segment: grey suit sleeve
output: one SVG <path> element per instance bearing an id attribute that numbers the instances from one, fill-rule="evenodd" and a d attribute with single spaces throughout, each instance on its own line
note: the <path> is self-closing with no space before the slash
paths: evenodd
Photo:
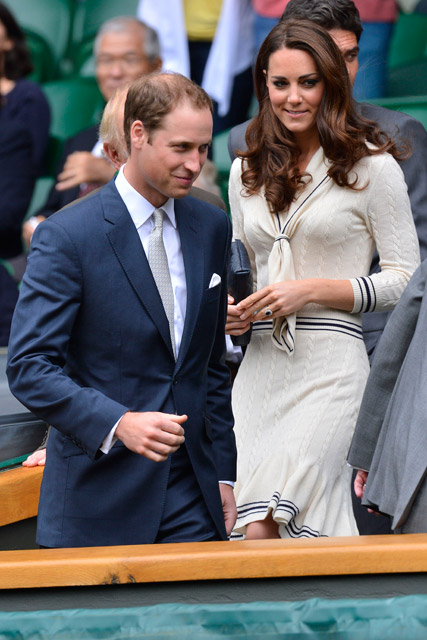
<path id="1" fill-rule="evenodd" d="M 246 130 L 250 120 L 247 121 L 232 128 L 228 137 L 227 145 L 229 154 L 232 161 L 236 158 L 236 150 L 246 150 L 247 146 L 246 145 L 245 136 Z"/>
<path id="2" fill-rule="evenodd" d="M 407 117 L 399 125 L 400 135 L 408 140 L 411 146 L 412 150 L 410 157 L 400 162 L 408 189 L 411 206 L 420 246 L 421 260 L 427 259 L 427 133 L 422 124 L 413 118 Z"/>
<path id="3" fill-rule="evenodd" d="M 380 128 L 394 139 L 407 140 L 411 147 L 411 153 L 408 158 L 399 162 L 405 178 L 420 247 L 421 260 L 427 259 L 427 132 L 419 121 L 406 114 L 371 104 L 360 103 L 362 115 L 377 122 Z M 368 354 L 371 360 L 390 314 L 390 313 L 363 314 L 363 322 L 364 339 Z M 371 274 L 379 270 L 377 251 L 375 252 L 370 270 Z"/>
<path id="4" fill-rule="evenodd" d="M 348 457 L 349 464 L 358 469 L 369 470 L 386 411 L 402 365 L 413 336 L 418 319 L 419 310 L 424 291 L 427 271 L 427 259 L 421 265 L 412 277 L 399 302 L 392 314 L 377 347 L 371 370 L 369 375 Z"/>

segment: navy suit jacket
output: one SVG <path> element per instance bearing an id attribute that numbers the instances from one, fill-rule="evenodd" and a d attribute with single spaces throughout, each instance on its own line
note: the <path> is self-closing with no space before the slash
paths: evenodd
<path id="1" fill-rule="evenodd" d="M 102 190 L 55 215 L 36 229 L 12 328 L 9 350 L 8 378 L 12 392 L 33 412 L 53 426 L 40 496 L 37 543 L 47 546 L 73 546 L 153 543 L 159 527 L 167 485 L 170 460 L 157 464 L 128 450 L 119 440 L 107 456 L 98 451 L 105 437 L 125 411 L 162 411 L 189 415 L 184 426 L 189 457 L 214 522 L 222 536 L 226 536 L 217 480 L 235 480 L 236 453 L 230 399 L 229 373 L 224 361 L 226 302 L 226 271 L 231 232 L 230 223 L 225 212 L 189 196 L 174 203 L 181 241 L 187 284 L 187 310 L 178 361 L 174 361 L 167 318 L 134 223 L 111 180 Z M 223 282 L 212 288 L 208 288 L 213 272 L 221 276 Z"/>

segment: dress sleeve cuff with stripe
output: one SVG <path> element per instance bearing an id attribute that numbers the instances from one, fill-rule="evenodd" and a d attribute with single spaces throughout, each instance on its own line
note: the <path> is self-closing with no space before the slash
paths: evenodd
<path id="1" fill-rule="evenodd" d="M 377 298 L 375 288 L 373 283 L 371 277 L 368 276 L 349 279 L 352 286 L 354 295 L 354 305 L 351 313 L 372 312 L 377 310 Z"/>

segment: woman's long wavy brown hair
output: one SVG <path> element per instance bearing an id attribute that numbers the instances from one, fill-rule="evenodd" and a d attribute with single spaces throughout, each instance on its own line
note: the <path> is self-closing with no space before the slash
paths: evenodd
<path id="1" fill-rule="evenodd" d="M 331 165 L 327 173 L 337 185 L 357 189 L 366 187 L 357 185 L 357 177 L 349 175 L 356 162 L 365 156 L 388 152 L 399 159 L 404 153 L 375 123 L 364 118 L 357 113 L 352 95 L 352 90 L 344 59 L 339 49 L 327 31 L 318 25 L 306 20 L 279 22 L 269 34 L 261 46 L 256 63 L 254 80 L 256 96 L 259 104 L 259 112 L 249 125 L 246 134 L 247 151 L 238 154 L 247 161 L 241 179 L 248 194 L 258 193 L 263 186 L 267 201 L 272 212 L 286 210 L 302 187 L 304 174 L 298 169 L 299 148 L 292 133 L 285 127 L 274 113 L 270 102 L 264 71 L 268 71 L 270 55 L 283 48 L 298 49 L 307 52 L 313 59 L 324 82 L 325 89 L 317 116 L 317 125 L 320 143 Z M 375 149 L 367 147 L 366 141 L 375 145 Z"/>

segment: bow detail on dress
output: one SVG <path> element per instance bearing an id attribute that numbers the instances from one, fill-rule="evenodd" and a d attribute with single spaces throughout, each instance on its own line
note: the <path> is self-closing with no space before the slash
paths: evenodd
<path id="1" fill-rule="evenodd" d="M 304 211 L 303 206 L 310 197 L 329 177 L 325 176 L 307 196 L 289 218 L 280 232 L 275 238 L 271 252 L 269 256 L 268 263 L 269 282 L 272 283 L 291 280 L 295 280 L 295 272 L 292 252 L 291 249 L 291 239 L 296 230 L 299 225 L 299 221 Z M 273 325 L 272 340 L 276 347 L 287 352 L 290 356 L 293 354 L 295 342 L 294 338 L 295 334 L 296 316 L 296 312 L 289 315 L 273 319 Z"/>

